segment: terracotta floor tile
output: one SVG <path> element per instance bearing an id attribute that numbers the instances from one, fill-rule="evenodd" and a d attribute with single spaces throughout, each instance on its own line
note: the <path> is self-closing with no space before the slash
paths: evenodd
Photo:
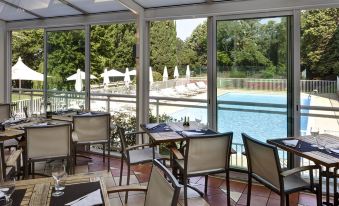
<path id="1" fill-rule="evenodd" d="M 204 198 L 210 205 L 215 206 L 223 206 L 227 205 L 227 198 L 225 194 L 221 194 L 217 195 L 213 195 L 207 196 Z M 235 205 L 236 204 L 235 202 L 231 200 L 231 205 Z"/>
<path id="2" fill-rule="evenodd" d="M 311 194 L 300 193 L 299 198 L 299 204 L 306 206 L 314 206 L 318 205 L 316 203 L 316 196 Z"/>
<path id="3" fill-rule="evenodd" d="M 218 178 L 211 176 L 209 176 L 208 179 L 208 186 L 211 187 L 219 188 L 224 181 L 224 179 Z M 198 184 L 205 185 L 205 177 L 203 177 L 197 182 L 196 183 Z"/>
<path id="4" fill-rule="evenodd" d="M 263 186 L 255 185 L 256 184 L 252 185 L 252 187 L 251 194 L 257 196 L 265 197 L 268 198 L 271 192 L 269 189 Z M 247 190 L 248 188 L 246 187 L 243 193 L 246 194 L 247 194 Z"/>
<path id="5" fill-rule="evenodd" d="M 252 195 L 251 196 L 251 206 L 265 206 L 267 204 L 268 200 L 268 198 L 260 196 Z M 247 201 L 247 194 L 242 194 L 237 204 L 246 205 Z"/>

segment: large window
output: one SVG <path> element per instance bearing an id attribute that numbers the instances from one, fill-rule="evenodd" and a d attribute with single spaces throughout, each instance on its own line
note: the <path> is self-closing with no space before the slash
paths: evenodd
<path id="1" fill-rule="evenodd" d="M 84 93 L 85 83 L 85 34 L 84 30 L 78 29 L 74 30 L 54 31 L 48 31 L 47 34 L 47 89 L 47 103 L 49 104 L 53 111 L 68 109 L 85 109 L 85 91 Z"/>
<path id="2" fill-rule="evenodd" d="M 11 81 L 12 91 L 11 96 L 12 108 L 14 113 L 22 117 L 24 116 L 24 112 L 23 108 L 26 106 L 29 114 L 36 114 L 40 113 L 43 93 L 43 29 L 35 29 L 33 30 L 20 30 L 12 32 L 12 58 Z"/>
<path id="3" fill-rule="evenodd" d="M 151 122 L 177 121 L 183 121 L 184 117 L 189 117 L 190 121 L 201 121 L 206 124 L 207 122 L 207 106 L 206 102 L 207 96 L 207 19 L 185 19 L 181 20 L 153 21 L 150 25 L 150 110 L 151 114 L 150 119 Z"/>
<path id="4" fill-rule="evenodd" d="M 339 56 L 338 52 L 339 30 L 339 8 L 330 8 L 328 9 L 306 10 L 301 12 L 301 83 L 300 87 L 301 107 L 301 134 L 310 134 L 311 127 L 318 129 L 322 133 L 330 133 L 335 135 L 339 135 L 339 123 L 338 119 L 339 103 L 338 99 L 339 81 Z"/>
<path id="5" fill-rule="evenodd" d="M 234 20 L 221 20 L 217 21 L 217 84 L 217 127 L 219 132 L 234 131 L 234 136 L 233 141 L 235 150 L 240 153 L 244 150 L 242 143 L 241 133 L 246 133 L 255 138 L 264 142 L 270 138 L 287 137 L 287 72 L 289 67 L 288 58 L 288 17 L 275 17 L 273 18 L 265 18 Z M 244 166 L 237 162 L 236 166 Z M 240 160 L 244 165 L 244 159 Z M 239 161 L 237 157 L 234 161 Z"/>

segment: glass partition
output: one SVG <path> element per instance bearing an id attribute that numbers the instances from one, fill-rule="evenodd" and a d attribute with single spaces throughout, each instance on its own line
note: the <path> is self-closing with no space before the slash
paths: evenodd
<path id="1" fill-rule="evenodd" d="M 47 36 L 47 103 L 52 105 L 51 106 L 52 111 L 71 109 L 81 110 L 85 108 L 85 55 L 85 34 L 84 30 L 78 29 L 73 30 L 55 31 L 48 31 Z"/>
<path id="2" fill-rule="evenodd" d="M 43 52 L 43 39 L 44 31 L 41 29 L 33 29 L 31 30 L 20 30 L 12 32 L 12 57 L 11 80 L 11 100 L 13 113 L 20 117 L 24 117 L 24 108 L 27 107 L 28 115 L 35 114 L 39 114 L 41 111 L 41 105 L 43 101 Z"/>
<path id="3" fill-rule="evenodd" d="M 191 121 L 199 121 L 207 125 L 207 20 L 203 18 L 201 19 L 187 19 L 172 21 L 173 20 L 151 22 L 150 27 L 150 94 L 150 122 L 181 121 L 186 117 Z"/>
<path id="4" fill-rule="evenodd" d="M 245 167 L 246 162 L 241 154 L 244 151 L 241 133 L 246 133 L 254 138 L 266 142 L 267 139 L 274 138 L 281 138 L 287 136 L 287 72 L 289 67 L 288 60 L 288 17 L 275 17 L 271 18 L 263 18 L 236 20 L 223 20 L 217 21 L 217 112 L 217 127 L 219 132 L 234 131 L 233 145 L 238 154 L 232 158 L 232 164 L 236 166 Z"/>

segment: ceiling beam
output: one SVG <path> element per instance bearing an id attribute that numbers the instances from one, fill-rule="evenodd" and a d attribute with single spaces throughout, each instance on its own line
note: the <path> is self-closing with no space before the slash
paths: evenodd
<path id="1" fill-rule="evenodd" d="M 144 8 L 133 0 L 118 0 L 118 2 L 119 2 L 124 6 L 134 13 L 137 14 L 145 13 L 144 12 Z"/>
<path id="2" fill-rule="evenodd" d="M 77 6 L 76 6 L 68 1 L 69 0 L 57 0 L 64 4 L 76 10 L 85 15 L 86 15 L 90 14 L 86 11 L 82 9 Z"/>
<path id="3" fill-rule="evenodd" d="M 12 3 L 8 2 L 4 0 L 0 0 L 1 3 L 5 4 L 14 8 L 19 9 L 38 18 L 43 19 L 44 17 L 40 15 L 28 10 L 21 7 Z"/>

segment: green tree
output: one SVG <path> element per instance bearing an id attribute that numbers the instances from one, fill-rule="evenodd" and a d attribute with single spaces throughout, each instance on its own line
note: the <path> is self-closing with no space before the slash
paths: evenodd
<path id="1" fill-rule="evenodd" d="M 301 53 L 301 64 L 302 70 L 307 69 L 309 73 L 311 78 L 317 79 L 326 78 L 326 79 L 330 78 L 334 79 L 339 73 L 339 31 L 338 27 L 339 23 L 339 8 L 330 8 L 328 9 L 323 9 L 311 10 L 303 11 L 302 16 L 302 25 L 301 30 L 302 34 L 301 38 L 302 42 Z"/>

